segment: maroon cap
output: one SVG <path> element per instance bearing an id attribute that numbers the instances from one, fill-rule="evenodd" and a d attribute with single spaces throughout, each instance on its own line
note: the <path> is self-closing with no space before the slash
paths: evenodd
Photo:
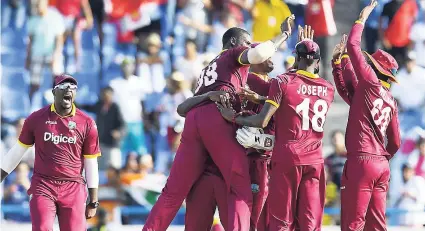
<path id="1" fill-rule="evenodd" d="M 397 71 L 399 67 L 397 62 L 393 56 L 392 56 L 388 53 L 380 49 L 379 48 L 376 52 L 371 55 L 369 53 L 365 52 L 364 52 L 372 62 L 373 64 L 377 69 L 380 73 L 388 77 L 394 82 L 398 83 L 398 82 L 396 78 Z"/>
<path id="2" fill-rule="evenodd" d="M 56 75 L 54 79 L 54 84 L 53 88 L 54 87 L 62 83 L 66 82 L 70 82 L 76 84 L 74 85 L 78 85 L 78 83 L 76 79 L 70 75 L 66 74 L 59 74 L 61 75 Z"/>
<path id="3" fill-rule="evenodd" d="M 320 48 L 317 43 L 316 44 L 313 40 L 307 39 L 305 40 L 303 40 L 296 45 L 295 49 L 295 53 L 299 55 L 298 56 L 310 59 L 319 59 L 320 57 Z"/>

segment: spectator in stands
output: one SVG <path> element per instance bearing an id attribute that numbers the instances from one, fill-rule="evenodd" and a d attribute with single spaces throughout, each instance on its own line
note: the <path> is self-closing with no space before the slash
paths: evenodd
<path id="1" fill-rule="evenodd" d="M 25 118 L 20 118 L 14 122 L 14 128 L 15 132 L 7 136 L 4 141 L 5 149 L 5 150 L 9 150 L 15 145 L 22 130 L 23 125 L 25 120 Z M 30 168 L 34 168 L 35 154 L 35 150 L 34 146 L 31 146 L 26 152 L 22 160 L 28 164 Z"/>
<path id="2" fill-rule="evenodd" d="M 253 41 L 258 42 L 263 42 L 271 39 L 281 33 L 280 25 L 285 19 L 291 15 L 291 12 L 286 4 L 281 0 L 259 0 L 254 3 L 254 6 L 252 12 L 253 22 L 252 29 Z"/>
<path id="3" fill-rule="evenodd" d="M 390 1 L 391 0 L 378 0 L 378 4 L 375 8 L 370 15 L 368 19 L 365 23 L 365 32 L 364 32 L 366 44 L 366 51 L 369 53 L 373 53 L 376 51 L 377 47 L 377 42 L 379 38 L 379 19 L 381 15 L 384 5 Z M 370 4 L 370 0 L 362 0 L 362 4 L 361 8 L 362 8 Z"/>
<path id="4" fill-rule="evenodd" d="M 142 155 L 144 156 L 140 156 L 139 165 L 139 170 L 141 175 L 141 179 L 145 178 L 147 175 L 152 174 L 153 167 L 154 163 L 153 162 L 152 156 L 148 155 Z"/>
<path id="5" fill-rule="evenodd" d="M 125 57 L 121 65 L 123 77 L 111 80 L 110 85 L 114 92 L 114 102 L 117 104 L 126 125 L 126 131 L 123 136 L 121 150 L 123 153 L 127 153 L 131 151 L 135 151 L 140 154 L 146 154 L 147 151 L 143 129 L 142 110 L 142 102 L 148 90 L 145 82 L 140 78 L 134 75 L 134 61 Z"/>
<path id="6" fill-rule="evenodd" d="M 135 152 L 129 152 L 126 158 L 126 161 L 120 173 L 120 180 L 122 184 L 126 185 L 130 185 L 133 180 L 140 179 L 139 165 L 138 158 L 139 155 Z"/>
<path id="7" fill-rule="evenodd" d="M 234 27 L 239 25 L 239 24 L 234 15 L 231 14 L 228 9 L 223 9 L 219 15 L 219 20 L 213 20 L 212 25 L 206 24 L 202 24 L 198 21 L 192 20 L 188 17 L 182 15 L 179 17 L 179 21 L 186 26 L 190 27 L 209 34 L 209 39 L 207 49 L 207 51 L 212 53 L 217 54 L 221 51 L 222 47 L 222 36 L 229 28 Z"/>
<path id="8" fill-rule="evenodd" d="M 310 25 L 314 31 L 314 39 L 320 47 L 321 61 L 321 67 L 319 75 L 324 78 L 327 78 L 331 76 L 330 57 L 332 56 L 328 53 L 329 47 L 329 37 L 333 36 L 337 33 L 337 29 L 335 21 L 333 14 L 333 7 L 336 0 L 309 0 L 306 8 L 305 15 L 305 24 Z"/>
<path id="9" fill-rule="evenodd" d="M 14 182 L 13 182 L 9 185 L 7 185 L 4 194 L 4 199 L 5 203 L 12 204 L 21 204 L 25 201 L 28 201 L 28 197 L 27 192 L 30 186 L 30 170 L 29 166 L 25 162 L 21 162 L 17 167 L 15 171 L 16 172 L 16 176 Z"/>
<path id="10" fill-rule="evenodd" d="M 425 180 L 425 137 L 420 137 L 417 142 L 417 150 L 416 150 L 409 155 L 407 162 L 413 169 L 416 176 L 420 176 L 424 178 Z"/>
<path id="11" fill-rule="evenodd" d="M 162 43 L 159 34 L 155 33 L 151 33 L 145 40 L 140 40 L 138 45 L 139 50 L 137 56 L 137 75 L 143 79 L 144 83 L 151 87 L 151 93 L 160 93 L 164 90 L 166 83 L 165 78 L 171 71 L 170 63 L 168 55 L 166 52 L 161 52 Z"/>
<path id="12" fill-rule="evenodd" d="M 4 4 L 4 7 L 2 7 L 1 20 L 1 28 L 4 29 L 9 26 L 11 26 L 17 29 L 22 29 L 24 25 L 26 18 L 26 4 L 24 0 L 8 0 L 7 3 L 3 3 L 6 1 L 2 1 L 2 4 Z"/>
<path id="13" fill-rule="evenodd" d="M 414 170 L 409 164 L 405 164 L 402 168 L 402 173 L 403 175 L 401 187 L 396 188 L 398 189 L 396 194 L 391 197 L 395 199 L 394 200 L 393 207 L 407 212 L 405 213 L 398 214 L 398 220 L 397 225 L 415 227 L 422 227 L 425 223 L 425 215 L 424 211 L 425 207 L 425 179 L 414 174 Z"/>
<path id="14" fill-rule="evenodd" d="M 106 183 L 101 187 L 112 187 L 118 189 L 120 186 L 120 171 L 119 169 L 112 166 L 112 165 L 107 168 L 106 173 L 107 180 Z"/>
<path id="15" fill-rule="evenodd" d="M 99 170 L 105 170 L 110 165 L 116 168 L 120 168 L 122 165 L 121 156 L 121 152 L 119 146 L 122 137 L 124 133 L 125 125 L 121 113 L 117 104 L 113 100 L 113 96 L 114 92 L 111 87 L 107 87 L 102 89 L 101 98 L 96 104 L 88 106 L 80 106 L 80 108 L 85 110 L 96 114 L 96 123 L 98 128 L 99 136 L 100 143 L 102 152 L 102 158 L 99 159 Z"/>
<path id="16" fill-rule="evenodd" d="M 184 46 L 186 39 L 191 39 L 196 41 L 198 47 L 201 51 L 206 47 L 207 37 L 205 33 L 192 27 L 186 26 L 178 21 L 177 22 L 174 28 L 174 36 L 173 55 L 176 57 L 184 55 Z M 178 0 L 177 3 L 177 7 L 180 9 L 176 15 L 177 19 L 183 16 L 188 17 L 191 21 L 195 21 L 201 25 L 204 25 L 208 23 L 207 18 L 207 8 L 205 7 L 203 2 L 207 2 L 208 1 L 190 0 Z"/>
<path id="17" fill-rule="evenodd" d="M 332 132 L 331 136 L 333 148 L 334 148 L 334 152 L 326 158 L 325 162 L 327 167 L 329 168 L 330 175 L 329 176 L 332 181 L 336 184 L 338 189 L 340 188 L 341 184 L 341 179 L 345 162 L 347 160 L 347 156 L 344 139 L 345 140 L 343 131 L 339 130 L 337 130 Z"/>
<path id="18" fill-rule="evenodd" d="M 177 114 L 177 106 L 193 95 L 182 73 L 178 72 L 174 72 L 170 77 L 168 83 L 167 92 L 162 99 L 161 106 L 161 112 L 159 116 L 159 127 L 160 127 L 158 139 L 164 140 L 166 144 L 158 145 L 155 157 L 155 171 L 158 173 L 168 173 L 170 162 L 178 147 L 180 142 L 181 133 L 184 126 L 184 118 Z"/>
<path id="19" fill-rule="evenodd" d="M 30 171 L 29 167 L 25 162 L 21 162 L 17 167 L 15 171 L 16 174 L 15 179 L 10 185 L 5 185 L 4 191 L 4 195 L 3 199 L 5 204 L 12 204 L 19 205 L 28 204 L 29 198 L 27 191 L 30 186 Z M 5 218 L 9 220 L 19 221 L 24 222 L 28 222 L 28 217 L 23 214 L 5 214 Z"/>
<path id="20" fill-rule="evenodd" d="M 58 10 L 64 18 L 65 25 L 64 42 L 68 37 L 72 37 L 74 45 L 74 54 L 75 64 L 78 71 L 79 69 L 79 60 L 81 53 L 81 33 L 83 29 L 88 29 L 92 28 L 93 24 L 93 16 L 91 10 L 90 5 L 88 0 L 56 0 L 56 6 Z M 81 20 L 80 16 L 81 14 L 81 10 L 82 8 L 85 20 Z M 69 63 L 67 58 L 65 61 L 68 68 Z"/>
<path id="21" fill-rule="evenodd" d="M 413 52 L 409 52 L 406 63 L 405 67 L 400 70 L 397 76 L 400 84 L 394 84 L 391 88 L 392 94 L 397 100 L 399 104 L 401 111 L 417 110 L 422 108 L 425 104 L 425 68 L 420 67 L 416 63 L 417 58 L 416 56 L 417 54 Z M 406 94 L 407 91 L 410 94 Z"/>
<path id="22" fill-rule="evenodd" d="M 416 0 L 407 0 L 403 1 L 397 0 L 393 0 L 384 5 L 384 7 L 381 16 L 379 20 L 379 35 L 383 45 L 387 52 L 391 54 L 397 61 L 399 65 L 403 65 L 406 59 L 408 50 L 408 46 L 410 42 L 409 35 L 414 22 L 418 14 L 418 6 Z"/>
<path id="23" fill-rule="evenodd" d="M 326 181 L 326 188 L 325 193 L 326 191 L 325 200 L 325 208 L 335 208 L 338 206 L 339 198 L 339 187 L 333 182 L 331 177 L 330 176 L 329 168 L 325 167 Z M 331 215 L 325 214 L 324 213 L 323 220 L 323 225 L 335 225 L 335 217 Z"/>
<path id="24" fill-rule="evenodd" d="M 425 28 L 425 24 L 424 20 L 420 21 L 417 21 L 412 27 L 409 37 L 411 42 L 411 46 L 413 47 L 413 51 L 415 52 L 417 65 L 421 66 L 421 67 L 425 68 L 425 32 L 424 34 Z M 425 5 L 425 1 L 420 1 L 423 2 Z"/>
<path id="25" fill-rule="evenodd" d="M 196 86 L 196 81 L 200 75 L 201 72 L 204 66 L 203 65 L 203 60 L 200 54 L 198 54 L 196 44 L 193 40 L 187 40 L 186 42 L 186 46 L 185 55 L 177 58 L 176 62 L 174 64 L 174 69 L 182 73 L 186 82 L 191 84 L 190 85 L 193 90 Z"/>
<path id="26" fill-rule="evenodd" d="M 64 41 L 62 36 L 65 31 L 63 17 L 54 9 L 48 7 L 48 0 L 37 0 L 37 14 L 30 17 L 27 24 L 29 40 L 27 49 L 26 66 L 30 73 L 30 83 L 29 96 L 31 100 L 34 93 L 39 89 L 42 80 L 43 70 L 47 65 L 53 74 L 61 73 L 63 68 L 62 63 L 62 53 Z"/>

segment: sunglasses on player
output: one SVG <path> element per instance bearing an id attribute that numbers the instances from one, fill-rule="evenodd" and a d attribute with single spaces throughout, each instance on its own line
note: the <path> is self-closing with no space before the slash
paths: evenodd
<path id="1" fill-rule="evenodd" d="M 54 89 L 57 89 L 64 90 L 68 88 L 71 90 L 76 90 L 78 88 L 77 85 L 76 85 L 73 83 L 66 82 L 55 86 Z"/>

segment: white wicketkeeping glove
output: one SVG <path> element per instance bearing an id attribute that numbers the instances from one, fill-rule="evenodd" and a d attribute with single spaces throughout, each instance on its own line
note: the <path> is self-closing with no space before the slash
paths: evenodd
<path id="1" fill-rule="evenodd" d="M 248 127 L 244 126 L 244 127 L 237 130 L 237 137 L 236 135 L 237 140 L 240 144 L 246 148 L 252 148 L 264 150 L 269 151 L 273 149 L 275 140 L 275 136 L 273 135 L 264 134 L 263 130 L 259 128 Z"/>

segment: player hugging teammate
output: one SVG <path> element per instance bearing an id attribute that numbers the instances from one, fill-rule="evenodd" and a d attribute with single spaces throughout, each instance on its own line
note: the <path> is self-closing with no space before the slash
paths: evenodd
<path id="1" fill-rule="evenodd" d="M 238 231 L 294 231 L 320 231 L 325 201 L 325 178 L 322 142 L 327 113 L 334 98 L 334 87 L 318 75 L 320 63 L 320 47 L 312 40 L 314 32 L 309 26 L 299 29 L 298 42 L 295 47 L 296 61 L 292 69 L 274 78 L 267 77 L 274 67 L 270 58 L 291 34 L 292 23 L 295 17 L 291 15 L 281 25 L 281 34 L 271 40 L 252 46 L 249 32 L 237 27 L 228 29 L 223 36 L 223 51 L 202 70 L 194 97 L 188 99 L 178 107 L 178 113 L 186 118 L 181 141 L 167 182 L 142 231 L 166 231 L 185 198 L 187 203 L 185 231 L 210 231 L 213 223 L 214 212 L 218 206 L 221 222 L 225 230 Z M 395 76 L 398 66 L 394 58 L 380 49 L 370 56 L 360 48 L 363 25 L 376 5 L 376 0 L 372 0 L 370 5 L 364 8 L 349 35 L 344 37 L 334 50 L 333 59 L 333 73 L 338 92 L 350 107 L 346 138 L 348 156 L 341 182 L 341 227 L 343 231 L 386 230 L 385 217 L 385 205 L 389 182 L 389 161 L 401 145 L 396 102 L 389 91 L 391 82 L 397 82 Z M 54 91 L 55 103 L 32 114 L 26 121 L 18 142 L 8 153 L 2 166 L 2 179 L 15 168 L 28 146 L 36 143 L 36 159 L 33 179 L 29 192 L 31 196 L 30 207 L 34 230 L 51 230 L 55 215 L 59 213 L 59 222 L 62 230 L 85 230 L 84 209 L 88 219 L 96 213 L 98 176 L 96 158 L 100 153 L 95 123 L 72 105 L 78 83 L 70 76 L 63 75 L 56 78 Z M 86 194 L 81 171 L 85 168 L 91 203 L 84 208 Z"/>

